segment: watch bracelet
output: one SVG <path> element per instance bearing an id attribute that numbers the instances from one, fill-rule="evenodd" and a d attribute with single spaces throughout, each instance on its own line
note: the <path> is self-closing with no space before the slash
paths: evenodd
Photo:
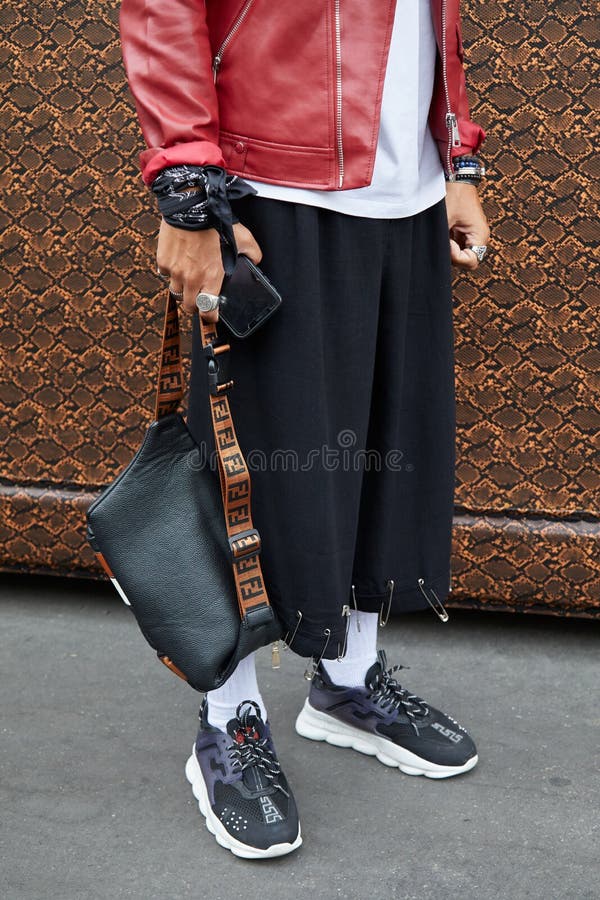
<path id="1" fill-rule="evenodd" d="M 485 174 L 485 169 L 480 158 L 474 155 L 468 154 L 463 154 L 452 159 L 452 177 L 444 171 L 446 181 L 460 181 L 478 185 L 481 181 Z"/>

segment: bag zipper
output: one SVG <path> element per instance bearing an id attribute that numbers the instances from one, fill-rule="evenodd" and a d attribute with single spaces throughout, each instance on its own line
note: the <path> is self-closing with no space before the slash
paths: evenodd
<path id="1" fill-rule="evenodd" d="M 224 38 L 219 47 L 213 59 L 212 67 L 214 84 L 216 83 L 220 66 L 222 62 L 223 55 L 229 44 L 241 26 L 255 0 L 247 0 L 244 4 Z"/>
<path id="2" fill-rule="evenodd" d="M 341 46 L 341 27 L 340 0 L 335 0 L 335 44 L 336 66 L 336 83 L 335 100 L 336 122 L 336 144 L 338 168 L 338 187 L 342 188 L 344 180 L 344 158 L 342 124 L 342 69 Z"/>
<path id="3" fill-rule="evenodd" d="M 452 147 L 459 147 L 461 144 L 456 115 L 451 109 L 447 72 L 447 41 L 446 37 L 447 15 L 447 0 L 442 0 L 442 74 L 446 105 L 446 115 L 445 119 L 448 132 L 448 141 L 446 155 L 446 168 L 449 181 L 455 181 L 451 160 L 451 151 Z"/>

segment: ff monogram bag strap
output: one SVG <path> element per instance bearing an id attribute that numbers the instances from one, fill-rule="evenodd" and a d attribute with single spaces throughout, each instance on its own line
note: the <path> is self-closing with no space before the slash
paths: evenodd
<path id="1" fill-rule="evenodd" d="M 221 356 L 229 351 L 230 344 L 216 344 L 217 336 L 216 323 L 204 321 L 198 312 L 204 356 L 207 360 L 209 397 L 225 519 L 240 615 L 247 626 L 254 627 L 271 621 L 272 613 L 265 587 L 260 561 L 261 543 L 259 533 L 253 526 L 251 515 L 251 485 L 249 471 L 236 437 L 227 395 L 234 382 L 219 380 Z M 155 415 L 157 420 L 178 411 L 184 392 L 177 302 L 174 296 L 168 291 L 158 375 Z"/>

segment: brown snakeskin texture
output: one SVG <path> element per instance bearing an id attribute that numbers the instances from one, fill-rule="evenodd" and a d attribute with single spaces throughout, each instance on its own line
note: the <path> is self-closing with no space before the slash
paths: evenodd
<path id="1" fill-rule="evenodd" d="M 598 66 L 593 51 L 592 4 L 560 0 L 524 3 L 463 0 L 463 31 L 473 118 L 489 132 L 482 154 L 490 174 L 481 193 L 492 229 L 490 256 L 475 274 L 456 273 L 456 339 L 459 430 L 452 603 L 594 616 L 600 609 L 597 445 L 599 398 L 597 329 L 598 273 L 592 250 L 597 233 L 598 162 L 590 139 L 598 100 Z M 0 568 L 7 570 L 102 576 L 85 539 L 83 513 L 93 495 L 129 461 L 152 414 L 154 366 L 159 345 L 163 298 L 152 264 L 158 216 L 138 176 L 136 154 L 142 146 L 121 64 L 117 30 L 118 2 L 29 1 L 3 5 L 0 15 L 1 207 L 2 371 Z"/>

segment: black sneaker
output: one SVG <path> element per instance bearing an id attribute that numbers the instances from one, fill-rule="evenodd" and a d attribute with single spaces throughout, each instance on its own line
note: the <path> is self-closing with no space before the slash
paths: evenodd
<path id="1" fill-rule="evenodd" d="M 313 678 L 309 696 L 296 721 L 296 730 L 300 735 L 313 740 L 325 741 L 336 746 L 349 747 L 368 755 L 373 755 L 385 765 L 397 767 L 404 773 L 439 779 L 466 772 L 473 768 L 478 760 L 475 744 L 463 727 L 450 717 L 433 708 L 401 686 L 392 676 L 401 666 L 386 670 L 386 657 L 384 651 L 378 651 L 378 660 L 367 672 L 364 688 L 352 688 L 334 685 L 321 664 Z"/>
<path id="2" fill-rule="evenodd" d="M 262 720 L 258 705 L 252 701 L 245 701 L 238 706 L 235 718 L 229 721 L 226 732 L 210 725 L 207 718 L 207 700 L 200 708 L 200 726 L 195 744 L 186 765 L 185 771 L 209 830 L 220 844 L 237 856 L 250 859 L 270 858 L 287 854 L 298 848 L 302 842 L 298 815 L 294 799 L 277 758 L 268 723 Z"/>

